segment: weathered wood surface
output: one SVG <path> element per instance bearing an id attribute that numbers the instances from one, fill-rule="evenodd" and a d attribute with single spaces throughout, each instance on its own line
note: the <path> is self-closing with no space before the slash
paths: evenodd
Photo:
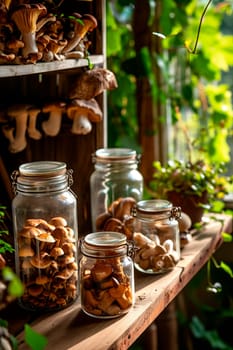
<path id="1" fill-rule="evenodd" d="M 217 217 L 224 220 L 223 225 L 218 221 L 211 220 L 202 231 L 195 235 L 192 242 L 185 247 L 182 252 L 182 258 L 174 270 L 166 274 L 157 276 L 153 275 L 146 275 L 136 272 L 136 301 L 135 305 L 131 311 L 123 317 L 106 321 L 93 319 L 87 316 L 81 311 L 79 299 L 75 304 L 64 310 L 51 315 L 45 315 L 32 323 L 33 329 L 45 335 L 48 339 L 48 344 L 47 349 L 66 350 L 81 350 L 85 349 L 92 350 L 101 350 L 110 349 L 121 350 L 128 349 L 133 343 L 155 319 L 177 295 L 192 278 L 203 266 L 222 243 L 221 232 L 232 232 L 232 217 L 221 215 Z M 21 342 L 19 350 L 27 349 L 27 346 Z M 23 339 L 23 333 L 18 336 L 19 341 Z"/>
<path id="2" fill-rule="evenodd" d="M 64 70 L 71 69 L 75 69 L 81 67 L 87 67 L 87 59 L 67 59 L 65 60 L 50 62 L 44 62 L 35 64 L 21 65 L 2 65 L 0 68 L 0 77 L 11 77 L 27 75 L 44 73 Z M 103 55 L 93 55 L 89 57 L 91 63 L 95 65 L 103 64 L 104 60 Z"/>

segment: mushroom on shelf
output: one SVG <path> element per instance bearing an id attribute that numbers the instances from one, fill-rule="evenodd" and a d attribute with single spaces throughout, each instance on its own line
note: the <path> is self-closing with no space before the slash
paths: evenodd
<path id="1" fill-rule="evenodd" d="M 102 112 L 97 102 L 93 97 L 92 99 L 88 100 L 73 99 L 67 106 L 67 115 L 71 120 L 72 118 L 73 122 L 71 132 L 75 134 L 80 134 L 85 135 L 91 132 L 92 128 L 92 126 L 91 122 L 100 122 L 102 119 Z"/>
<path id="2" fill-rule="evenodd" d="M 29 54 L 39 52 L 36 43 L 36 34 L 37 24 L 38 18 L 47 14 L 47 9 L 43 4 L 38 3 L 38 4 L 19 4 L 12 14 L 11 18 L 15 23 L 20 31 L 22 35 L 22 40 L 25 46 L 22 49 L 22 53 L 23 57 L 27 57 Z"/>
<path id="3" fill-rule="evenodd" d="M 29 108 L 28 112 L 29 120 L 28 125 L 28 129 L 27 129 L 29 137 L 30 137 L 36 140 L 39 140 L 42 136 L 41 132 L 36 128 L 37 117 L 41 111 L 41 109 L 40 108 L 36 106 L 33 106 Z"/>
<path id="4" fill-rule="evenodd" d="M 115 76 L 113 72 L 107 69 L 103 68 L 93 68 L 95 69 L 85 71 L 78 76 L 75 80 L 71 87 L 69 94 L 69 99 L 84 99 L 88 100 L 100 94 L 105 90 L 112 90 L 118 87 L 117 81 Z"/>
<path id="5" fill-rule="evenodd" d="M 9 118 L 15 119 L 15 128 L 11 128 L 7 127 L 3 128 L 3 132 L 6 138 L 8 138 L 8 139 L 10 143 L 9 147 L 9 151 L 12 153 L 16 153 L 21 151 L 25 149 L 27 144 L 26 137 L 27 124 L 28 116 L 28 110 L 30 107 L 30 105 L 24 104 L 16 104 L 18 105 L 13 105 L 7 108 L 6 112 Z"/>
<path id="6" fill-rule="evenodd" d="M 63 49 L 62 53 L 67 53 L 75 49 L 83 38 L 84 38 L 87 33 L 93 31 L 97 26 L 97 21 L 95 17 L 93 15 L 89 14 L 84 14 L 83 16 L 78 13 L 73 13 L 73 15 L 69 18 L 71 23 L 73 27 L 72 34 L 70 33 L 68 34 L 72 36 L 65 48 Z"/>
<path id="7" fill-rule="evenodd" d="M 47 103 L 42 107 L 42 112 L 45 113 L 49 113 L 49 116 L 48 120 L 43 122 L 42 124 L 42 128 L 46 135 L 51 136 L 56 136 L 59 132 L 61 125 L 63 112 L 65 112 L 66 103 L 62 101 L 57 101 L 53 102 Z"/>

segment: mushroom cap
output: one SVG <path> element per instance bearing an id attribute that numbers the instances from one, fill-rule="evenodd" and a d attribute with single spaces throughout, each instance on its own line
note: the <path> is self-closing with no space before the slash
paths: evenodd
<path id="1" fill-rule="evenodd" d="M 79 99 L 84 99 L 88 100 L 100 94 L 105 90 L 112 90 L 118 87 L 117 81 L 115 76 L 113 72 L 107 69 L 103 68 L 93 68 L 95 69 L 85 71 L 78 76 L 75 80 L 71 87 L 69 94 L 69 98 L 72 99 L 76 98 Z"/>
<path id="2" fill-rule="evenodd" d="M 67 115 L 70 119 L 74 119 L 75 116 L 80 115 L 86 115 L 91 122 L 100 122 L 102 119 L 102 112 L 97 102 L 94 98 L 93 98 L 89 100 L 79 99 L 73 99 L 67 107 Z"/>
<path id="3" fill-rule="evenodd" d="M 39 3 L 37 4 L 21 4 L 17 6 L 11 17 L 13 21 L 14 21 L 21 32 L 25 33 L 36 32 L 36 23 L 38 18 L 47 14 L 47 9 L 43 4 Z"/>
<path id="4" fill-rule="evenodd" d="M 56 241 L 54 237 L 49 233 L 48 232 L 45 232 L 41 233 L 37 236 L 35 238 L 40 241 L 43 242 L 50 243 L 54 243 Z"/>
<path id="5" fill-rule="evenodd" d="M 80 31 L 79 35 L 82 36 L 89 32 L 93 31 L 97 26 L 97 21 L 95 17 L 93 15 L 89 14 L 85 14 L 81 17 L 81 22 L 82 20 L 83 24 L 80 24 Z"/>

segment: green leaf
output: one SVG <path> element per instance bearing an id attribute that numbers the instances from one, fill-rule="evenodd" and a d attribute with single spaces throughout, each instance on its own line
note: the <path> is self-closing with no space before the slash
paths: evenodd
<path id="1" fill-rule="evenodd" d="M 222 261 L 221 262 L 219 266 L 219 267 L 225 271 L 232 279 L 233 277 L 233 272 L 229 265 L 228 265 Z"/>
<path id="2" fill-rule="evenodd" d="M 25 342 L 30 346 L 32 350 L 41 350 L 45 349 L 46 344 L 47 346 L 48 341 L 46 337 L 40 334 L 35 331 L 27 324 L 26 323 L 24 327 L 25 333 Z"/>
<path id="3" fill-rule="evenodd" d="M 222 237 L 224 242 L 232 242 L 232 234 L 226 233 L 227 232 L 222 232 Z"/>
<path id="4" fill-rule="evenodd" d="M 23 293 L 24 290 L 23 285 L 19 278 L 18 277 L 12 270 L 10 267 L 4 267 L 2 270 L 2 274 L 4 281 L 5 281 L 9 282 L 8 287 L 8 292 L 11 296 L 16 297 L 20 297 Z"/>

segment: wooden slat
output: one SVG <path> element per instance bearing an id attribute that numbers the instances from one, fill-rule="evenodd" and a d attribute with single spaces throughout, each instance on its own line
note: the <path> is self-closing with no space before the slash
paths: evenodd
<path id="1" fill-rule="evenodd" d="M 79 300 L 73 305 L 62 311 L 49 315 L 45 315 L 38 319 L 32 323 L 33 329 L 40 333 L 45 335 L 48 339 L 48 344 L 47 349 L 66 350 L 81 350 L 85 349 L 92 350 L 120 350 L 128 349 L 133 343 L 155 319 L 177 295 L 202 267 L 221 244 L 221 232 L 232 232 L 232 218 L 229 216 L 218 215 L 218 219 L 224 220 L 223 225 L 219 221 L 211 220 L 202 231 L 195 235 L 193 241 L 186 246 L 182 252 L 182 257 L 180 261 L 173 271 L 163 275 L 146 275 L 136 272 L 136 301 L 134 306 L 130 312 L 124 316 L 120 318 L 108 320 L 99 320 L 88 317 L 81 311 Z M 22 343 L 23 334 L 19 334 L 18 338 L 21 342 L 19 350 L 27 349 L 26 345 Z"/>
<path id="2" fill-rule="evenodd" d="M 72 69 L 82 67 L 84 67 L 88 65 L 87 59 L 67 59 L 62 61 L 44 62 L 40 62 L 36 64 L 20 65 L 0 65 L 0 78 L 8 77 L 21 76 L 27 75 L 44 73 Z M 89 57 L 92 64 L 96 65 L 104 63 L 104 55 L 93 55 Z"/>

